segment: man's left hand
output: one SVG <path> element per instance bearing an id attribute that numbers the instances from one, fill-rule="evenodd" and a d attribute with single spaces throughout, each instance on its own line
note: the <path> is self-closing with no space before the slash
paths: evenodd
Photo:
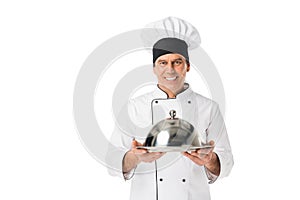
<path id="1" fill-rule="evenodd" d="M 214 141 L 210 141 L 209 143 L 212 147 L 207 148 L 199 149 L 195 151 L 187 152 L 183 152 L 183 155 L 187 157 L 191 160 L 198 165 L 203 166 L 203 165 L 210 171 L 214 174 L 217 175 L 219 175 L 220 171 L 220 163 L 217 155 L 213 152 L 214 146 Z"/>

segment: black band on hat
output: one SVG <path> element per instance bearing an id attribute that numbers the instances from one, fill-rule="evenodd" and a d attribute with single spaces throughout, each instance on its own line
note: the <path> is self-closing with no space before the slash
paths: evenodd
<path id="1" fill-rule="evenodd" d="M 153 47 L 153 63 L 155 63 L 156 59 L 161 56 L 166 54 L 175 53 L 181 54 L 184 58 L 185 56 L 186 61 L 189 62 L 188 50 L 188 46 L 185 41 L 182 40 L 177 38 L 163 38 L 156 42 Z"/>

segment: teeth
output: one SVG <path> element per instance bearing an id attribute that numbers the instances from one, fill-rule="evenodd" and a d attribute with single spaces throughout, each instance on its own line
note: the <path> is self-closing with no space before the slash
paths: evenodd
<path id="1" fill-rule="evenodd" d="M 171 81 L 175 80 L 177 78 L 175 77 L 170 78 L 166 77 L 166 80 Z"/>

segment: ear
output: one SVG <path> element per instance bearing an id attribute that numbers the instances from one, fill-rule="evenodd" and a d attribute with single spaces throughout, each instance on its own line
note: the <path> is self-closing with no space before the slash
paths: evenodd
<path id="1" fill-rule="evenodd" d="M 187 64 L 187 72 L 191 71 L 190 70 L 190 64 Z"/>

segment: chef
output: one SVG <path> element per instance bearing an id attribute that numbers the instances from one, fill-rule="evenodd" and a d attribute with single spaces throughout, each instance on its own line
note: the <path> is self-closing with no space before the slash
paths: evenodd
<path id="1" fill-rule="evenodd" d="M 166 118 L 170 110 L 176 110 L 177 114 L 176 117 L 186 120 L 194 126 L 198 134 L 199 141 L 209 144 L 211 148 L 205 149 L 201 149 L 185 152 L 150 152 L 146 149 L 136 148 L 143 145 L 143 141 L 137 141 L 135 138 L 141 138 L 148 133 L 131 133 L 137 137 L 131 137 L 126 134 L 120 134 L 119 137 L 114 137 L 114 148 L 121 147 L 119 151 L 111 150 L 108 151 L 107 158 L 111 158 L 122 167 L 122 174 L 125 180 L 131 180 L 131 193 L 130 200 L 136 200 L 140 199 L 147 200 L 201 200 L 210 200 L 209 185 L 219 179 L 229 175 L 233 164 L 233 158 L 227 133 L 224 122 L 217 103 L 201 95 L 194 92 L 189 84 L 185 82 L 186 75 L 190 70 L 189 47 L 195 43 L 195 38 L 199 37 L 197 30 L 187 22 L 181 19 L 170 17 L 155 23 L 155 25 L 163 25 L 164 29 L 171 26 L 171 30 L 180 27 L 176 34 L 170 34 L 170 30 L 166 31 L 168 37 L 163 37 L 159 39 L 154 43 L 152 51 L 153 55 L 153 72 L 157 78 L 157 86 L 154 91 L 130 100 L 128 104 L 128 111 L 130 116 L 130 120 L 138 127 L 146 127 L 150 122 L 153 126 L 157 122 Z"/>

